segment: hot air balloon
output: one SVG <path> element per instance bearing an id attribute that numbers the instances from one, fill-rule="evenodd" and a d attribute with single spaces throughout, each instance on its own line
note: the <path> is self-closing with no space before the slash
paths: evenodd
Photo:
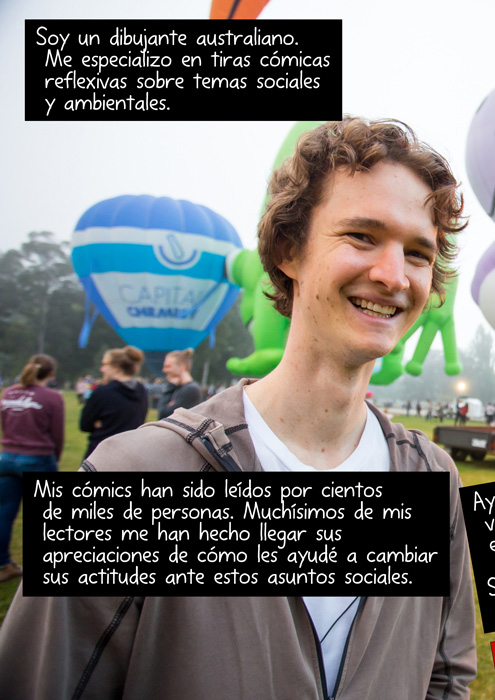
<path id="1" fill-rule="evenodd" d="M 493 302 L 495 298 L 495 242 L 485 252 L 478 263 L 472 283 L 471 290 L 473 298 L 480 308 L 489 324 L 495 329 L 495 306 Z"/>
<path id="2" fill-rule="evenodd" d="M 468 133 L 466 148 L 466 167 L 471 185 L 481 205 L 487 214 L 495 221 L 495 90 L 493 90 L 480 105 L 473 118 Z M 495 244 L 491 244 L 478 263 L 472 283 L 471 290 L 472 295 L 490 325 L 495 329 L 495 311 L 493 301 L 495 294 Z"/>
<path id="3" fill-rule="evenodd" d="M 466 148 L 466 166 L 470 183 L 482 207 L 491 218 L 495 220 L 495 131 L 494 127 L 495 121 L 495 90 L 493 90 L 480 105 L 473 118 L 468 133 Z"/>
<path id="4" fill-rule="evenodd" d="M 138 196 L 126 195 L 102 201 L 89 208 L 78 221 L 73 236 L 72 262 L 87 295 L 87 311 L 79 343 L 83 348 L 87 341 L 93 320 L 89 316 L 89 302 L 93 302 L 96 308 L 127 344 L 136 346 L 145 351 L 164 351 L 197 347 L 209 334 L 213 337 L 214 329 L 235 301 L 240 289 L 224 277 L 225 256 L 243 247 L 236 231 L 226 219 L 206 207 L 183 200 L 174 200 L 167 197 Z"/>
<path id="5" fill-rule="evenodd" d="M 212 0 L 210 15 L 210 19 L 256 19 L 269 0 Z"/>

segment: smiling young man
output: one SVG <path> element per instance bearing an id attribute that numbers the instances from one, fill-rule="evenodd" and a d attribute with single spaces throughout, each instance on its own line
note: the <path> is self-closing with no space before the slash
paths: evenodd
<path id="1" fill-rule="evenodd" d="M 292 320 L 284 356 L 277 369 L 256 383 L 245 381 L 189 411 L 180 408 L 171 418 L 110 439 L 101 444 L 82 467 L 89 471 L 174 471 L 326 471 L 329 477 L 336 471 L 449 471 L 451 475 L 451 594 L 445 598 L 364 597 L 358 598 L 302 597 L 106 598 L 32 599 L 16 596 L 0 639 L 0 685 L 11 700 L 61 697 L 184 700 L 326 700 L 467 700 L 476 669 L 473 600 L 468 553 L 458 493 L 459 478 L 452 460 L 421 433 L 406 430 L 363 402 L 375 359 L 389 352 L 425 307 L 432 289 L 441 293 L 446 263 L 453 255 L 450 235 L 461 229 L 462 199 L 456 195 L 457 184 L 446 161 L 400 123 L 347 118 L 326 124 L 303 136 L 294 155 L 272 177 L 270 202 L 259 228 L 259 253 L 271 280 L 275 307 Z"/>
<path id="2" fill-rule="evenodd" d="M 290 450 L 304 462 L 317 468 L 326 469 L 337 466 L 353 452 L 361 436 L 366 420 L 364 397 L 376 359 L 390 352 L 423 310 L 429 298 L 437 249 L 437 228 L 433 221 L 433 203 L 425 203 L 432 190 L 412 171 L 400 163 L 382 160 L 368 170 L 347 171 L 343 166 L 321 182 L 321 192 L 311 213 L 304 242 L 282 241 L 277 246 L 278 253 L 277 268 L 292 285 L 291 329 L 283 359 L 273 373 L 245 390 L 262 417 Z M 269 212 L 259 232 L 262 257 L 272 253 L 273 241 L 266 245 L 270 253 L 265 252 L 265 228 L 271 225 Z M 311 414 L 311 431 L 303 418 Z"/>

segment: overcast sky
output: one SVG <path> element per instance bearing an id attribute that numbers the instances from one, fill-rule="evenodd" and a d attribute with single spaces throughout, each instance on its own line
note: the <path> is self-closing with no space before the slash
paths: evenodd
<path id="1" fill-rule="evenodd" d="M 0 149 L 2 188 L 1 250 L 20 245 L 30 231 L 50 230 L 61 240 L 68 240 L 80 215 L 95 202 L 122 194 L 148 194 L 186 199 L 210 207 L 228 219 L 238 231 L 246 247 L 254 248 L 257 220 L 272 162 L 293 120 L 288 113 L 286 122 L 264 122 L 263 105 L 256 105 L 243 122 L 201 122 L 201 103 L 190 107 L 196 122 L 24 122 L 24 19 L 101 18 L 208 18 L 210 0 L 0 0 L 0 80 L 2 137 Z M 456 319 L 459 347 L 467 347 L 479 323 L 489 327 L 470 295 L 470 285 L 478 259 L 495 239 L 495 223 L 483 212 L 469 185 L 464 165 L 466 136 L 471 119 L 482 100 L 495 86 L 495 44 L 493 37 L 495 10 L 494 0 L 416 0 L 408 3 L 392 0 L 270 0 L 259 19 L 344 19 L 343 79 L 343 112 L 374 117 L 393 117 L 405 121 L 448 158 L 462 183 L 471 224 L 462 240 Z M 321 115 L 308 114 L 307 119 L 325 119 L 323 98 Z"/>

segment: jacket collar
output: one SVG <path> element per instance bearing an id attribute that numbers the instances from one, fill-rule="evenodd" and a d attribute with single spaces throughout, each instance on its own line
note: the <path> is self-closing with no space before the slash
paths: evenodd
<path id="1" fill-rule="evenodd" d="M 236 385 L 211 398 L 196 408 L 201 415 L 214 421 L 205 432 L 218 444 L 231 444 L 230 454 L 244 472 L 262 471 L 261 465 L 255 452 L 246 421 L 242 394 L 244 387 L 257 380 L 241 379 Z M 366 402 L 373 414 L 377 417 L 388 444 L 392 472 L 401 471 L 432 471 L 431 447 L 426 439 L 420 439 L 423 434 L 419 431 L 406 429 L 400 424 L 391 422 L 389 418 L 372 404 Z M 185 417 L 196 410 L 186 411 L 180 409 L 174 416 L 180 413 Z"/>

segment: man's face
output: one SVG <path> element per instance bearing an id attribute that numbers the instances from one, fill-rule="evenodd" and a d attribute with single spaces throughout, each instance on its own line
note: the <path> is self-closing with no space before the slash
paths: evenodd
<path id="1" fill-rule="evenodd" d="M 330 353 L 335 360 L 358 366 L 389 353 L 423 310 L 430 294 L 433 264 L 436 254 L 436 229 L 432 221 L 431 206 L 424 203 L 431 191 L 411 170 L 399 164 L 383 161 L 374 166 L 370 172 L 357 172 L 352 176 L 344 170 L 338 170 L 327 185 L 321 204 L 313 211 L 306 244 L 301 253 L 292 260 L 282 263 L 281 269 L 294 280 L 294 298 L 292 325 L 296 324 L 301 342 L 310 344 L 316 353 Z"/>
<path id="2" fill-rule="evenodd" d="M 179 384 L 181 376 L 181 367 L 176 358 L 167 355 L 165 358 L 163 367 L 162 372 L 166 375 L 166 379 L 170 382 L 174 384 Z"/>

